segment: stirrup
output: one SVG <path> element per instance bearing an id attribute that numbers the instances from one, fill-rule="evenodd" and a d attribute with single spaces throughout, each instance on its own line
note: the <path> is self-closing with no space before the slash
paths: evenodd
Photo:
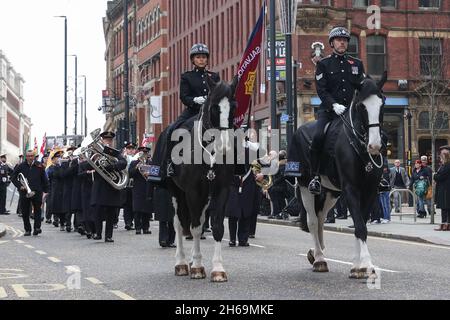
<path id="1" fill-rule="evenodd" d="M 319 195 L 321 194 L 322 188 L 320 181 L 320 177 L 316 176 L 310 183 L 308 187 L 309 192 L 315 195 Z"/>

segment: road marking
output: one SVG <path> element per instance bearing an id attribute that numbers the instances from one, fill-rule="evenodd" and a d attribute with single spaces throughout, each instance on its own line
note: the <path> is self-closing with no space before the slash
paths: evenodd
<path id="1" fill-rule="evenodd" d="M 49 260 L 55 263 L 59 263 L 62 261 L 57 258 L 53 257 L 52 257 L 48 257 Z"/>
<path id="2" fill-rule="evenodd" d="M 26 248 L 31 249 L 35 249 L 33 246 L 29 245 L 24 245 Z"/>
<path id="3" fill-rule="evenodd" d="M 5 289 L 2 287 L 0 287 L 0 299 L 7 298 L 7 294 Z"/>
<path id="4" fill-rule="evenodd" d="M 450 246 L 441 245 L 435 244 L 430 244 L 411 241 L 384 238 L 380 237 L 368 236 L 368 239 L 375 240 L 392 242 L 411 245 L 418 246 L 434 248 L 441 249 L 450 250 Z M 296 226 L 287 226 L 274 224 L 264 223 L 260 223 L 259 226 L 273 226 L 277 227 L 294 229 L 298 229 L 298 227 Z M 324 233 L 332 234 L 350 237 L 354 237 L 354 234 L 334 231 L 324 231 Z"/>
<path id="5" fill-rule="evenodd" d="M 25 242 L 21 240 L 14 240 L 15 242 L 20 244 L 24 244 Z"/>
<path id="6" fill-rule="evenodd" d="M 47 292 L 63 290 L 67 287 L 61 284 L 13 284 L 11 286 L 19 298 L 30 298 L 30 296 L 28 292 Z M 28 287 L 27 289 L 24 287 Z M 31 289 L 34 288 L 36 289 Z"/>
<path id="7" fill-rule="evenodd" d="M 0 241 L 0 244 L 4 244 L 9 242 L 9 240 L 5 241 Z"/>
<path id="8" fill-rule="evenodd" d="M 339 260 L 326 258 L 325 260 L 327 261 L 334 262 L 338 263 L 352 266 L 353 264 L 354 263 Z M 376 269 L 382 271 L 390 273 L 401 273 L 400 271 L 396 271 L 387 269 L 380 268 L 375 266 Z M 299 256 L 307 257 L 307 254 L 299 254 Z"/>
<path id="9" fill-rule="evenodd" d="M 66 270 L 67 268 L 66 272 L 71 273 L 81 273 L 80 267 L 76 266 L 65 266 Z"/>
<path id="10" fill-rule="evenodd" d="M 109 291 L 123 300 L 136 300 L 136 299 L 120 291 L 113 290 Z"/>
<path id="11" fill-rule="evenodd" d="M 47 253 L 43 251 L 38 250 L 34 252 L 38 253 L 36 254 L 42 255 L 46 255 Z"/>
<path id="12" fill-rule="evenodd" d="M 85 278 L 86 280 L 94 284 L 99 285 L 104 283 L 99 280 L 95 278 L 91 277 L 89 278 Z"/>
<path id="13" fill-rule="evenodd" d="M 250 244 L 250 246 L 255 247 L 261 248 L 265 249 L 267 247 L 263 246 L 254 244 Z M 228 242 L 231 240 L 223 238 L 222 241 L 227 242 Z M 213 239 L 215 239 L 211 236 L 208 236 L 208 238 Z"/>

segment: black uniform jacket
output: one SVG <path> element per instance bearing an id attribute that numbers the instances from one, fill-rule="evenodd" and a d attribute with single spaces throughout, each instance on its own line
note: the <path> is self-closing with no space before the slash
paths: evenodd
<path id="1" fill-rule="evenodd" d="M 45 168 L 40 162 L 34 161 L 31 166 L 25 161 L 16 167 L 11 177 L 11 180 L 16 187 L 17 187 L 19 191 L 22 186 L 18 179 L 19 172 L 20 174 L 21 172 L 28 181 L 28 184 L 31 190 L 37 193 L 48 193 L 49 184 L 47 176 L 45 172 Z M 25 196 L 27 191 L 20 191 L 21 196 Z"/>
<path id="2" fill-rule="evenodd" d="M 186 72 L 181 76 L 180 89 L 180 98 L 184 105 L 198 112 L 201 106 L 194 102 L 194 98 L 208 96 L 209 92 L 209 88 L 207 84 L 207 76 L 211 77 L 215 82 L 219 82 L 220 78 L 218 74 L 208 71 L 195 68 L 191 71 Z"/>

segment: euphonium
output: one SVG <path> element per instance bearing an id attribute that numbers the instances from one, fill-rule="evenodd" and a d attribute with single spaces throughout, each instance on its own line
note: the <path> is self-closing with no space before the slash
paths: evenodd
<path id="1" fill-rule="evenodd" d="M 111 165 L 115 165 L 118 161 L 117 158 L 104 152 L 105 146 L 101 142 L 101 136 L 100 138 L 101 129 L 97 129 L 84 139 L 80 148 L 75 151 L 73 155 L 76 157 L 81 156 L 91 165 L 96 172 L 100 175 L 115 189 L 120 190 L 126 188 L 129 179 L 128 170 L 116 171 L 107 171 L 105 168 Z"/>
<path id="2" fill-rule="evenodd" d="M 35 193 L 34 190 L 33 192 L 29 186 L 28 181 L 25 176 L 21 173 L 18 174 L 18 179 L 21 184 L 26 190 L 27 194 L 26 195 L 27 198 L 31 198 L 34 197 Z"/>
<path id="3" fill-rule="evenodd" d="M 261 181 L 256 181 L 257 185 L 261 187 L 263 191 L 267 191 L 273 184 L 273 179 L 271 175 L 264 176 L 264 179 Z M 262 167 L 260 162 L 257 160 L 255 160 L 251 165 L 253 173 L 256 175 L 260 174 L 261 172 Z"/>

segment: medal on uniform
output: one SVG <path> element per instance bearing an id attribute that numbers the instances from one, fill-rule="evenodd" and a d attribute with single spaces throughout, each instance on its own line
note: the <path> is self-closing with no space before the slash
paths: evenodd
<path id="1" fill-rule="evenodd" d="M 356 75 L 359 74 L 359 68 L 356 66 L 352 66 L 352 74 Z"/>

